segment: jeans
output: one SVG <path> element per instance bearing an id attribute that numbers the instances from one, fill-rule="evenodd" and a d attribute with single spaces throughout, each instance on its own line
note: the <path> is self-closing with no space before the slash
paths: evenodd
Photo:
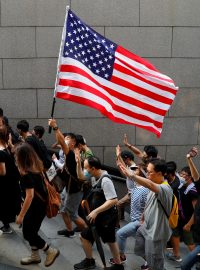
<path id="1" fill-rule="evenodd" d="M 131 236 L 135 236 L 137 230 L 140 225 L 140 223 L 137 219 L 136 221 L 132 222 L 129 223 L 124 226 L 117 231 L 116 236 L 117 242 L 119 246 L 120 253 L 125 253 L 126 243 L 127 238 Z"/>
<path id="2" fill-rule="evenodd" d="M 181 264 L 181 270 L 191 270 L 191 269 L 196 262 L 197 262 L 197 254 L 200 253 L 200 244 L 196 245 L 195 249 L 188 254 L 183 260 Z"/>

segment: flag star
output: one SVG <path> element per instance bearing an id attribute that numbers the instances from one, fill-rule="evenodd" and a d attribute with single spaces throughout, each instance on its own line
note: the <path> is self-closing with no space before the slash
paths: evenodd
<path id="1" fill-rule="evenodd" d="M 110 47 L 112 50 L 114 48 L 114 44 L 111 44 Z"/>
<path id="2" fill-rule="evenodd" d="M 90 55 L 91 51 L 90 48 L 89 50 L 88 48 L 87 51 Z"/>
<path id="3" fill-rule="evenodd" d="M 85 36 L 81 35 L 81 39 L 84 39 L 84 37 Z"/>
<path id="4" fill-rule="evenodd" d="M 83 61 L 82 59 L 82 63 L 85 63 L 84 59 Z"/>
<path id="5" fill-rule="evenodd" d="M 104 77 L 107 78 L 110 76 L 107 74 L 105 74 Z"/>
<path id="6" fill-rule="evenodd" d="M 92 44 L 92 42 L 93 41 L 89 40 L 89 44 Z"/>
<path id="7" fill-rule="evenodd" d="M 83 26 L 81 27 L 84 32 L 85 30 L 85 28 Z"/>
<path id="8" fill-rule="evenodd" d="M 104 58 L 104 61 L 107 62 L 109 60 L 106 58 Z"/>
<path id="9" fill-rule="evenodd" d="M 96 51 L 96 48 L 94 47 L 91 48 L 93 49 L 91 50 Z"/>
<path id="10" fill-rule="evenodd" d="M 97 37 L 97 34 L 96 33 L 92 34 L 96 37 Z"/>
<path id="11" fill-rule="evenodd" d="M 83 48 L 83 46 L 80 42 L 79 47 L 79 48 Z"/>
<path id="12" fill-rule="evenodd" d="M 72 35 L 69 31 L 68 34 L 69 37 Z"/>
<path id="13" fill-rule="evenodd" d="M 101 72 L 97 69 L 95 72 L 98 74 Z"/>
<path id="14" fill-rule="evenodd" d="M 97 47 L 99 49 L 102 47 L 98 44 Z"/>
<path id="15" fill-rule="evenodd" d="M 101 55 L 104 55 L 104 53 L 105 52 L 101 51 Z"/>
<path id="16" fill-rule="evenodd" d="M 85 55 L 85 51 L 82 51 L 81 54 L 84 55 Z"/>
<path id="17" fill-rule="evenodd" d="M 71 41 L 72 45 L 74 42 L 73 38 Z"/>
<path id="18" fill-rule="evenodd" d="M 96 42 L 98 41 L 94 38 L 93 41 Z"/>
<path id="19" fill-rule="evenodd" d="M 78 24 L 81 24 L 81 22 L 82 21 L 78 20 Z"/>
<path id="20" fill-rule="evenodd" d="M 87 42 L 84 42 L 84 46 L 88 47 L 86 46 L 88 46 Z"/>
<path id="21" fill-rule="evenodd" d="M 86 27 L 86 31 L 89 31 L 89 29 L 90 28 Z"/>
<path id="22" fill-rule="evenodd" d="M 106 42 L 105 39 L 102 39 L 102 43 L 105 43 Z"/>
<path id="23" fill-rule="evenodd" d="M 98 65 L 94 62 L 93 65 L 95 67 Z"/>
<path id="24" fill-rule="evenodd" d="M 68 47 L 69 45 L 69 43 L 67 41 L 65 45 Z"/>
<path id="25" fill-rule="evenodd" d="M 94 57 L 92 56 L 89 57 L 91 58 L 89 59 L 94 60 Z"/>
<path id="26" fill-rule="evenodd" d="M 72 23 L 70 23 L 70 26 L 73 27 L 75 25 Z"/>
<path id="27" fill-rule="evenodd" d="M 73 49 L 68 50 L 72 53 L 73 53 Z"/>
<path id="28" fill-rule="evenodd" d="M 76 36 L 77 31 L 75 30 L 73 32 Z"/>
<path id="29" fill-rule="evenodd" d="M 84 59 L 87 64 L 88 60 L 88 59 L 86 58 Z"/>
<path id="30" fill-rule="evenodd" d="M 91 69 L 91 65 L 88 65 L 89 69 Z"/>
<path id="31" fill-rule="evenodd" d="M 79 27 L 77 30 L 80 34 L 81 30 Z"/>
<path id="32" fill-rule="evenodd" d="M 105 67 L 102 67 L 102 71 L 105 71 L 106 70 Z"/>
<path id="33" fill-rule="evenodd" d="M 75 45 L 74 48 L 75 50 L 79 50 L 78 49 Z"/>
<path id="34" fill-rule="evenodd" d="M 77 60 L 78 56 L 75 54 L 76 55 L 74 55 Z"/>
<path id="35" fill-rule="evenodd" d="M 113 58 L 110 54 L 109 57 L 109 59 L 112 59 Z"/>
<path id="36" fill-rule="evenodd" d="M 103 63 L 102 59 L 101 61 L 100 59 L 99 64 L 102 65 Z"/>
<path id="37" fill-rule="evenodd" d="M 85 36 L 87 38 L 90 36 L 86 33 Z"/>
<path id="38" fill-rule="evenodd" d="M 78 53 L 78 56 L 81 57 L 81 55 L 82 54 Z"/>
<path id="39" fill-rule="evenodd" d="M 109 50 L 108 46 L 105 46 L 106 50 L 108 51 Z"/>
<path id="40" fill-rule="evenodd" d="M 78 22 L 74 21 L 74 25 L 77 25 L 77 23 Z"/>
<path id="41" fill-rule="evenodd" d="M 97 53 L 96 56 L 98 58 L 101 56 Z"/>
<path id="42" fill-rule="evenodd" d="M 111 67 L 109 63 L 107 66 L 107 68 L 109 68 L 110 70 Z"/>
<path id="43" fill-rule="evenodd" d="M 70 17 L 73 18 L 72 12 L 71 14 L 70 12 Z"/>

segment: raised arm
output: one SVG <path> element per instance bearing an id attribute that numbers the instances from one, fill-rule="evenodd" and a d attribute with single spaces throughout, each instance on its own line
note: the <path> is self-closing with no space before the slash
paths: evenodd
<path id="1" fill-rule="evenodd" d="M 191 150 L 186 156 L 189 168 L 190 168 L 191 173 L 192 177 L 195 180 L 193 181 L 198 181 L 200 177 L 199 173 L 194 163 L 193 162 L 192 158 L 198 154 L 198 149 L 195 147 L 194 146 Z"/>
<path id="2" fill-rule="evenodd" d="M 128 139 L 126 134 L 124 134 L 124 139 L 123 141 L 125 146 L 129 148 L 138 158 L 142 159 L 143 157 L 143 152 L 139 149 L 136 147 L 132 145 L 128 142 Z"/>
<path id="3" fill-rule="evenodd" d="M 58 143 L 58 145 L 59 143 L 62 149 L 66 156 L 68 154 L 70 149 L 69 148 L 67 144 L 65 142 L 64 137 L 62 133 L 58 127 L 55 119 L 49 119 L 48 124 L 51 128 L 52 127 L 55 133 L 56 139 Z"/>

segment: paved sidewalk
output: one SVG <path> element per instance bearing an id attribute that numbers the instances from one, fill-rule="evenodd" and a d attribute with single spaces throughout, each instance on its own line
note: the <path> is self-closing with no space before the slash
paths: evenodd
<path id="1" fill-rule="evenodd" d="M 73 265 L 85 257 L 81 246 L 78 233 L 77 232 L 75 238 L 68 238 L 57 235 L 57 230 L 64 228 L 64 224 L 60 215 L 55 218 L 51 219 L 45 219 L 42 225 L 41 234 L 47 241 L 60 250 L 60 256 L 56 260 L 54 264 L 48 269 L 53 270 L 73 270 Z M 12 228 L 14 229 L 14 233 L 9 235 L 2 235 L 0 238 L 0 270 L 18 270 L 22 269 L 31 270 L 43 270 L 48 268 L 43 266 L 44 258 L 45 254 L 41 251 L 42 263 L 36 265 L 24 266 L 20 265 L 20 258 L 29 254 L 29 248 L 27 243 L 23 239 L 21 230 L 16 224 L 12 224 Z M 133 252 L 134 242 L 134 238 L 129 238 L 127 242 L 127 262 L 125 265 L 125 270 L 139 270 L 142 263 L 142 259 L 136 256 Z M 179 263 L 174 262 L 166 260 L 166 265 L 165 263 L 166 270 L 173 270 L 178 269 Z M 95 247 L 94 248 L 94 256 L 96 260 L 97 267 L 96 269 L 98 270 L 102 269 L 102 264 Z M 105 253 L 106 259 L 108 261 L 111 256 L 107 245 L 103 245 Z M 188 252 L 185 246 L 181 245 L 181 256 L 183 256 Z M 107 267 L 109 265 L 107 262 Z"/>

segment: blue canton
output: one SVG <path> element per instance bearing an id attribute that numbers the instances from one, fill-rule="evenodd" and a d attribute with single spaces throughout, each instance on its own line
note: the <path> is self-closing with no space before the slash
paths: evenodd
<path id="1" fill-rule="evenodd" d="M 85 24 L 69 9 L 66 27 L 66 36 L 63 51 L 63 57 L 69 57 L 75 59 L 79 61 L 83 64 L 95 74 L 105 79 L 109 80 L 112 75 L 115 56 L 114 56 L 117 45 L 105 38 Z"/>

